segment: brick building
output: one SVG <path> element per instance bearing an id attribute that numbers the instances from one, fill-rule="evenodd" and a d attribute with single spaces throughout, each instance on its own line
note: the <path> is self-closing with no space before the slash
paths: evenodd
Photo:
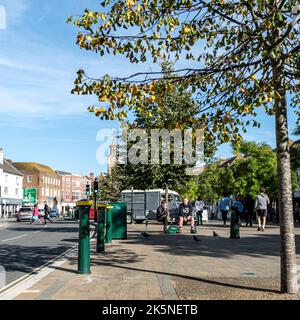
<path id="1" fill-rule="evenodd" d="M 61 178 L 61 196 L 58 200 L 60 205 L 61 205 L 61 209 L 63 213 L 69 210 L 67 209 L 75 207 L 78 200 L 86 198 L 86 184 L 94 180 L 94 174 L 91 173 L 89 177 L 58 170 L 56 172 Z"/>
<path id="2" fill-rule="evenodd" d="M 61 187 L 62 185 L 61 176 L 48 166 L 42 164 L 31 162 L 15 162 L 14 165 L 24 176 L 23 183 L 23 189 L 37 189 L 37 202 L 41 208 L 46 200 L 51 207 L 53 204 L 53 198 L 61 199 Z"/>

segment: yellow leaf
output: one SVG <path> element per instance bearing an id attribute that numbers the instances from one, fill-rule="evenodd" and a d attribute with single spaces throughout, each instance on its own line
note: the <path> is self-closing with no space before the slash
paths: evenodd
<path id="1" fill-rule="evenodd" d="M 254 81 L 256 80 L 256 77 L 253 75 L 252 76 L 251 74 L 250 79 Z"/>
<path id="2" fill-rule="evenodd" d="M 152 102 L 155 102 L 156 98 L 153 94 L 150 98 L 151 103 Z"/>
<path id="3" fill-rule="evenodd" d="M 191 28 L 189 26 L 185 26 L 183 31 L 185 32 L 183 33 L 187 33 L 191 32 Z"/>
<path id="4" fill-rule="evenodd" d="M 126 6 L 131 7 L 135 5 L 135 0 L 126 0 Z"/>

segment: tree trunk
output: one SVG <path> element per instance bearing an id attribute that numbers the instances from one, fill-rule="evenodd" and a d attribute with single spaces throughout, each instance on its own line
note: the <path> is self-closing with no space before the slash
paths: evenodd
<path id="1" fill-rule="evenodd" d="M 283 79 L 283 71 L 281 67 L 273 66 L 273 76 L 275 88 L 275 104 L 276 134 L 278 170 L 278 192 L 280 223 L 281 247 L 281 293 L 297 294 L 299 290 L 297 279 L 297 272 L 296 253 L 294 227 L 292 197 L 291 171 L 291 167 L 289 149 L 289 144 L 287 120 L 287 115 L 286 94 Z"/>

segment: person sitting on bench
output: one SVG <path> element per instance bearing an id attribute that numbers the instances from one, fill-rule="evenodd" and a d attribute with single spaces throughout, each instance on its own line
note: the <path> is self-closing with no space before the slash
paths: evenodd
<path id="1" fill-rule="evenodd" d="M 195 221 L 193 215 L 193 207 L 188 198 L 186 197 L 185 197 L 179 207 L 179 228 L 180 228 L 179 232 L 182 233 L 182 227 L 184 223 L 190 221 L 191 227 L 191 233 L 196 233 L 195 225 Z"/>
<path id="2" fill-rule="evenodd" d="M 157 221 L 159 222 L 163 222 L 164 228 L 164 233 L 167 233 L 167 229 L 169 221 L 169 211 L 168 206 L 165 200 L 162 200 L 161 204 L 157 209 Z"/>

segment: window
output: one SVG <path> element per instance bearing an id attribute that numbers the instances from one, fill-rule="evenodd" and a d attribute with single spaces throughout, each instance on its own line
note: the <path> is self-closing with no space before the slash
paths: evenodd
<path id="1" fill-rule="evenodd" d="M 27 180 L 30 184 L 32 181 L 32 175 L 30 175 L 27 177 Z"/>
<path id="2" fill-rule="evenodd" d="M 5 175 L 5 182 L 8 183 L 8 175 Z"/>
<path id="3" fill-rule="evenodd" d="M 73 201 L 75 201 L 79 200 L 80 196 L 78 192 L 73 192 L 72 195 Z"/>
<path id="4" fill-rule="evenodd" d="M 19 194 L 19 189 L 17 187 L 15 190 L 15 195 L 18 196 Z"/>
<path id="5" fill-rule="evenodd" d="M 16 184 L 19 185 L 19 179 L 20 178 L 16 177 Z"/>
<path id="6" fill-rule="evenodd" d="M 45 190 L 46 189 L 42 188 L 42 196 L 46 195 L 45 194 Z"/>
<path id="7" fill-rule="evenodd" d="M 66 192 L 66 199 L 69 200 L 70 200 L 70 193 L 68 192 Z"/>
<path id="8" fill-rule="evenodd" d="M 7 195 L 8 193 L 8 187 L 4 187 L 4 194 Z"/>

